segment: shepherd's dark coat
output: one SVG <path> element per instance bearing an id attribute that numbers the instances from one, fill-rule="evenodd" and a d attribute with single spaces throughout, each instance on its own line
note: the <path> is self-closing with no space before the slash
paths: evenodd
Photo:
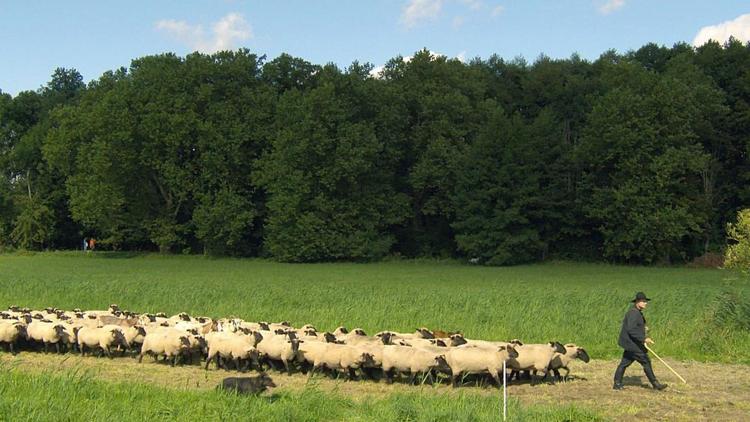
<path id="1" fill-rule="evenodd" d="M 633 307 L 625 315 L 619 337 L 618 344 L 626 351 L 640 353 L 645 353 L 646 351 L 644 344 L 646 337 L 645 327 L 646 323 L 645 319 L 641 311 L 634 307 Z"/>

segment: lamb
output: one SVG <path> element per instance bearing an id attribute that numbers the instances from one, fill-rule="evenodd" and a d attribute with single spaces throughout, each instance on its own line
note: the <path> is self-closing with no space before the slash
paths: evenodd
<path id="1" fill-rule="evenodd" d="M 449 349 L 446 355 L 446 359 L 451 370 L 453 388 L 458 387 L 459 380 L 463 375 L 471 373 L 477 374 L 485 373 L 489 373 L 499 386 L 501 384 L 500 373 L 502 370 L 503 362 L 512 359 L 518 358 L 519 354 L 512 345 L 507 345 L 496 348 L 495 350 L 477 347 L 461 347 Z"/>
<path id="2" fill-rule="evenodd" d="M 24 339 L 27 337 L 26 328 L 27 328 L 26 324 L 18 321 L 8 320 L 8 322 L 4 321 L 0 322 L 0 343 L 4 343 L 8 345 L 9 350 L 13 355 L 17 354 L 17 350 L 15 348 L 16 342 L 20 339 Z"/>
<path id="3" fill-rule="evenodd" d="M 165 359 L 172 357 L 171 366 L 176 364 L 177 357 L 187 352 L 190 347 L 190 343 L 187 332 L 180 335 L 176 335 L 172 332 L 154 332 L 146 335 L 139 356 L 138 362 L 141 363 L 144 355 L 149 354 L 153 355 L 155 360 L 161 355 L 165 355 Z"/>
<path id="4" fill-rule="evenodd" d="M 393 371 L 398 373 L 405 372 L 411 374 L 410 383 L 415 384 L 417 379 L 417 375 L 421 373 L 430 375 L 431 379 L 433 371 L 449 373 L 450 367 L 446 359 L 446 355 L 436 353 L 407 346 L 384 346 L 382 354 L 382 370 L 386 377 L 386 383 L 393 383 Z"/>
<path id="5" fill-rule="evenodd" d="M 221 385 L 216 388 L 227 391 L 233 390 L 241 394 L 259 394 L 266 390 L 269 387 L 276 387 L 276 385 L 271 378 L 271 377 L 264 373 L 256 377 L 229 377 L 224 379 Z"/>
<path id="6" fill-rule="evenodd" d="M 279 360 L 283 363 L 288 375 L 291 375 L 291 370 L 290 363 L 295 361 L 299 348 L 300 343 L 304 343 L 304 340 L 298 340 L 292 331 L 289 336 L 276 335 L 268 336 L 263 336 L 263 338 L 257 345 L 258 352 L 262 354 L 267 359 Z M 269 365 L 273 366 L 270 361 Z"/>
<path id="7" fill-rule="evenodd" d="M 519 357 L 508 359 L 508 366 L 513 370 L 511 373 L 511 381 L 514 375 L 518 375 L 518 371 L 522 370 L 527 371 L 534 370 L 543 372 L 546 379 L 549 365 L 555 353 L 565 354 L 567 350 L 558 342 L 551 342 L 542 344 L 524 344 L 517 346 Z"/>
<path id="8" fill-rule="evenodd" d="M 49 344 L 54 344 L 57 353 L 60 353 L 60 343 L 69 336 L 63 324 L 34 320 L 28 324 L 27 329 L 28 338 L 40 342 L 44 343 L 44 352 L 47 353 Z"/>
<path id="9" fill-rule="evenodd" d="M 94 328 L 82 327 L 77 332 L 77 343 L 82 356 L 84 356 L 86 347 L 93 348 L 98 347 L 110 358 L 112 358 L 111 349 L 112 346 L 122 346 L 124 349 L 129 347 L 124 335 L 119 327 L 111 327 Z"/>
<path id="10" fill-rule="evenodd" d="M 549 364 L 548 370 L 552 370 L 556 379 L 560 380 L 563 379 L 567 379 L 570 371 L 568 367 L 569 363 L 575 359 L 579 359 L 586 363 L 590 362 L 590 358 L 587 352 L 583 348 L 579 347 L 572 343 L 564 345 L 566 352 L 563 354 L 559 353 L 555 353 Z M 566 370 L 566 375 L 562 378 L 559 371 L 560 367 Z"/>

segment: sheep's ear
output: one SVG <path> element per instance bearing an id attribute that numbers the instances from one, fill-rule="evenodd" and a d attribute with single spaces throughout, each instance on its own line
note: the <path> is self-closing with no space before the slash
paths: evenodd
<path id="1" fill-rule="evenodd" d="M 569 343 L 564 345 L 566 348 L 570 348 L 577 347 L 574 343 Z"/>

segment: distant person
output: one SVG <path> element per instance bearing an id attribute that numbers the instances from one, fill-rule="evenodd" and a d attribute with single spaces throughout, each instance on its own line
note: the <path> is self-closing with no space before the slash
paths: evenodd
<path id="1" fill-rule="evenodd" d="M 646 308 L 650 299 L 642 292 L 638 292 L 633 301 L 634 305 L 626 314 L 623 321 L 618 343 L 624 350 L 622 359 L 614 375 L 614 384 L 613 389 L 620 390 L 624 389 L 623 378 L 625 370 L 635 361 L 641 364 L 648 379 L 655 390 L 662 390 L 666 388 L 667 384 L 661 384 L 656 378 L 654 374 L 645 344 L 654 344 L 653 340 L 646 336 L 647 327 L 645 319 L 641 311 Z"/>
<path id="2" fill-rule="evenodd" d="M 93 251 L 95 248 L 96 243 L 96 239 L 92 237 L 92 238 L 89 239 L 89 245 L 88 243 L 89 250 Z"/>
<path id="3" fill-rule="evenodd" d="M 83 250 L 84 252 L 87 251 L 88 247 L 88 239 L 84 237 L 83 240 Z"/>

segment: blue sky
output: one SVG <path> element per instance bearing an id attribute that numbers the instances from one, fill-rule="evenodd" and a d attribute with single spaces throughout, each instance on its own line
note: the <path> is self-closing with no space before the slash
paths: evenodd
<path id="1" fill-rule="evenodd" d="M 195 50 L 211 52 L 217 49 L 245 47 L 271 58 L 285 52 L 319 64 L 330 62 L 345 66 L 355 60 L 380 65 L 396 55 L 408 56 L 424 47 L 447 56 L 469 59 L 477 56 L 486 58 L 495 52 L 506 59 L 521 55 L 531 62 L 542 53 L 552 57 L 568 57 L 575 52 L 588 59 L 594 59 L 609 48 L 624 52 L 652 41 L 669 46 L 678 41 L 693 42 L 702 30 L 700 38 L 727 38 L 729 33 L 745 41 L 750 40 L 750 0 L 724 0 L 406 0 L 341 1 L 325 0 L 264 1 L 256 0 L 184 0 L 76 1 L 0 0 L 0 90 L 14 95 L 23 90 L 36 89 L 45 84 L 56 67 L 77 68 L 87 81 L 98 78 L 104 71 L 128 65 L 133 58 L 166 52 L 184 55 Z"/>

